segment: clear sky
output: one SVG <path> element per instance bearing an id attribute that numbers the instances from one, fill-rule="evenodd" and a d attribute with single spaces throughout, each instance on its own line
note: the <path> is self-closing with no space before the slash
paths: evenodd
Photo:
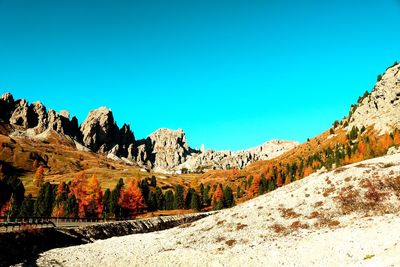
<path id="1" fill-rule="evenodd" d="M 371 90 L 379 74 L 400 57 L 400 0 L 369 1 L 347 0 L 269 0 L 140 0 L 123 1 L 119 0 L 0 0 L 0 93 L 10 91 L 17 98 L 25 98 L 30 102 L 40 100 L 48 107 L 58 110 L 67 109 L 82 122 L 89 110 L 102 106 L 110 106 L 119 125 L 130 123 L 137 138 L 143 138 L 159 127 L 183 128 L 192 147 L 199 147 L 204 143 L 206 148 L 235 150 L 255 146 L 271 139 L 287 139 L 303 141 L 328 128 L 335 119 L 341 118 L 348 113 L 349 107 L 366 89 Z"/>

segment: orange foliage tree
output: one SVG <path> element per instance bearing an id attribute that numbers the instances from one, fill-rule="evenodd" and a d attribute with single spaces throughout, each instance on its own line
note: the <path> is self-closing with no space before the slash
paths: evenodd
<path id="1" fill-rule="evenodd" d="M 223 207 L 224 196 L 221 183 L 219 184 L 214 192 L 214 193 L 212 197 L 212 205 L 214 209 L 222 209 Z"/>
<path id="2" fill-rule="evenodd" d="M 258 175 L 256 175 L 253 180 L 251 185 L 248 190 L 248 193 L 250 197 L 254 197 L 258 195 L 259 193 L 260 185 L 261 181 L 261 177 Z"/>
<path id="3" fill-rule="evenodd" d="M 84 217 L 86 216 L 85 207 L 85 201 L 87 186 L 87 180 L 86 176 L 84 172 L 76 173 L 71 183 L 71 187 L 70 188 L 72 192 L 75 196 L 77 200 L 79 207 L 79 215 L 80 217 Z"/>
<path id="4" fill-rule="evenodd" d="M 392 139 L 388 133 L 384 134 L 381 138 L 381 144 L 384 151 L 386 151 L 392 144 Z"/>
<path id="5" fill-rule="evenodd" d="M 400 130 L 396 129 L 393 135 L 393 144 L 397 146 L 400 145 Z"/>
<path id="6" fill-rule="evenodd" d="M 43 184 L 44 180 L 44 169 L 42 165 L 40 165 L 37 169 L 35 175 L 34 181 L 34 185 L 38 188 Z"/>
<path id="7" fill-rule="evenodd" d="M 278 187 L 281 187 L 283 185 L 283 181 L 281 172 L 279 171 L 277 174 L 276 183 Z"/>
<path id="8" fill-rule="evenodd" d="M 144 208 L 144 204 L 143 203 L 144 199 L 142 195 L 141 191 L 138 185 L 138 183 L 135 179 L 131 179 L 128 184 L 127 188 L 125 189 L 121 189 L 119 203 L 129 217 L 136 214 L 142 209 Z"/>
<path id="9" fill-rule="evenodd" d="M 102 192 L 99 181 L 95 175 L 93 175 L 88 181 L 86 185 L 86 194 L 83 200 L 83 204 L 85 209 L 85 212 L 87 215 L 96 217 L 100 215 L 101 215 L 103 207 L 102 202 L 103 193 Z"/>

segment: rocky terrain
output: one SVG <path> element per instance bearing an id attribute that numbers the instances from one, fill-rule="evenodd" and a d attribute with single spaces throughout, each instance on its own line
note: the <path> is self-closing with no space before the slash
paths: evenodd
<path id="1" fill-rule="evenodd" d="M 253 148 L 236 152 L 228 151 L 204 150 L 188 157 L 187 161 L 186 161 L 178 167 L 181 171 L 186 169 L 192 172 L 219 169 L 223 170 L 235 168 L 236 169 L 242 169 L 254 162 L 261 160 L 267 160 L 275 158 L 296 147 L 299 143 L 293 141 L 273 140 L 263 144 L 263 145 Z"/>
<path id="2" fill-rule="evenodd" d="M 144 139 L 136 140 L 134 134 L 129 125 L 125 124 L 120 128 L 116 124 L 112 111 L 104 106 L 91 111 L 80 126 L 75 116 L 71 118 L 68 111 L 57 112 L 47 108 L 40 102 L 29 104 L 25 99 L 15 100 L 11 94 L 5 92 L 0 99 L 0 134 L 7 135 L 17 138 L 26 138 L 37 140 L 48 141 L 50 137 L 57 135 L 57 139 L 62 139 L 73 144 L 77 150 L 99 153 L 107 156 L 107 158 L 161 173 L 201 172 L 210 169 L 244 168 L 255 161 L 269 159 L 280 155 L 296 146 L 297 142 L 281 141 L 272 141 L 256 148 L 238 152 L 206 150 L 202 151 L 190 148 L 185 134 L 181 129 L 173 130 L 163 128 L 156 131 Z"/>
<path id="3" fill-rule="evenodd" d="M 360 129 L 363 127 L 373 126 L 378 132 L 382 133 L 387 132 L 394 128 L 400 128 L 400 64 L 395 63 L 392 67 L 388 68 L 384 74 L 378 77 L 378 81 L 370 94 L 365 96 L 357 106 L 355 106 L 351 112 L 349 127 L 350 130 L 354 125 Z"/>
<path id="4" fill-rule="evenodd" d="M 396 266 L 400 264 L 398 254 L 400 250 L 400 221 L 399 217 L 400 205 L 400 154 L 390 155 L 342 167 L 330 172 L 321 171 L 277 190 L 201 220 L 166 231 L 113 238 L 85 245 L 53 250 L 43 253 L 36 262 L 40 266 L 143 266 L 162 266 L 166 263 L 175 266 L 347 266 Z"/>

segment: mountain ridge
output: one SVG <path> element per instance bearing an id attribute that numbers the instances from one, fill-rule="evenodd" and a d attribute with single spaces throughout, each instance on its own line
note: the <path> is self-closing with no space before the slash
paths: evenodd
<path id="1" fill-rule="evenodd" d="M 0 118 L 3 122 L 3 134 L 7 135 L 44 140 L 53 132 L 75 143 L 75 147 L 79 150 L 105 154 L 108 158 L 162 173 L 201 172 L 208 169 L 218 169 L 243 168 L 255 161 L 266 157 L 270 158 L 262 148 L 265 144 L 247 150 L 232 152 L 211 150 L 203 151 L 191 148 L 182 129 L 175 130 L 161 128 L 150 134 L 147 138 L 136 140 L 133 132 L 128 124 L 124 124 L 119 128 L 116 123 L 111 109 L 104 106 L 90 111 L 80 126 L 76 117 L 70 118 L 70 113 L 64 110 L 59 112 L 47 108 L 39 100 L 30 104 L 24 99 L 15 100 L 10 93 L 4 93 L 0 99 L 0 105 L 1 109 Z M 284 152 L 299 143 L 286 141 L 281 147 L 278 142 L 272 141 L 275 145 L 273 150 L 266 150 L 274 156 Z M 192 165 L 193 158 L 197 159 Z"/>

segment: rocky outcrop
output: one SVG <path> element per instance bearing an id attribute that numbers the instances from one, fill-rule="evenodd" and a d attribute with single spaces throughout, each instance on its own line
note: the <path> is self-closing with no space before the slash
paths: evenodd
<path id="1" fill-rule="evenodd" d="M 354 125 L 360 129 L 363 127 L 373 126 L 379 133 L 391 132 L 395 128 L 400 128 L 400 64 L 396 64 L 388 69 L 387 70 L 384 75 L 378 77 L 378 81 L 370 94 L 365 96 L 360 102 L 359 104 L 351 113 L 349 125 L 349 131 Z"/>
<path id="2" fill-rule="evenodd" d="M 28 120 L 28 103 L 26 100 L 22 99 L 21 100 L 17 100 L 15 103 L 14 109 L 11 116 L 9 120 L 10 124 L 14 126 L 24 128 L 22 129 L 27 129 L 29 125 Z"/>
<path id="3" fill-rule="evenodd" d="M 11 116 L 14 109 L 14 100 L 13 96 L 9 93 L 4 93 L 0 99 L 0 120 L 1 120 L 5 123 L 9 123 L 9 120 Z"/>
<path id="4" fill-rule="evenodd" d="M 110 153 L 113 155 L 123 157 L 127 157 L 129 153 L 128 149 L 135 141 L 133 133 L 130 129 L 130 126 L 125 124 L 119 129 L 115 121 L 111 110 L 105 107 L 101 107 L 97 109 L 90 111 L 86 119 L 82 124 L 80 128 L 83 144 L 95 152 L 106 153 Z"/>
<path id="5" fill-rule="evenodd" d="M 276 157 L 292 149 L 298 145 L 298 143 L 292 141 L 272 140 L 260 146 L 253 148 L 236 152 L 226 151 L 204 150 L 200 153 L 192 154 L 186 162 L 176 168 L 177 172 L 200 172 L 215 169 L 229 169 L 234 168 L 241 169 L 246 167 L 252 163 L 259 160 L 268 160 Z"/>
<path id="6" fill-rule="evenodd" d="M 139 141 L 136 153 L 136 162 L 143 167 L 149 167 L 159 172 L 172 172 L 176 167 L 185 162 L 187 157 L 193 150 L 189 148 L 189 146 L 187 142 L 185 133 L 181 129 L 175 130 L 161 128 L 150 135 L 147 139 Z"/>

